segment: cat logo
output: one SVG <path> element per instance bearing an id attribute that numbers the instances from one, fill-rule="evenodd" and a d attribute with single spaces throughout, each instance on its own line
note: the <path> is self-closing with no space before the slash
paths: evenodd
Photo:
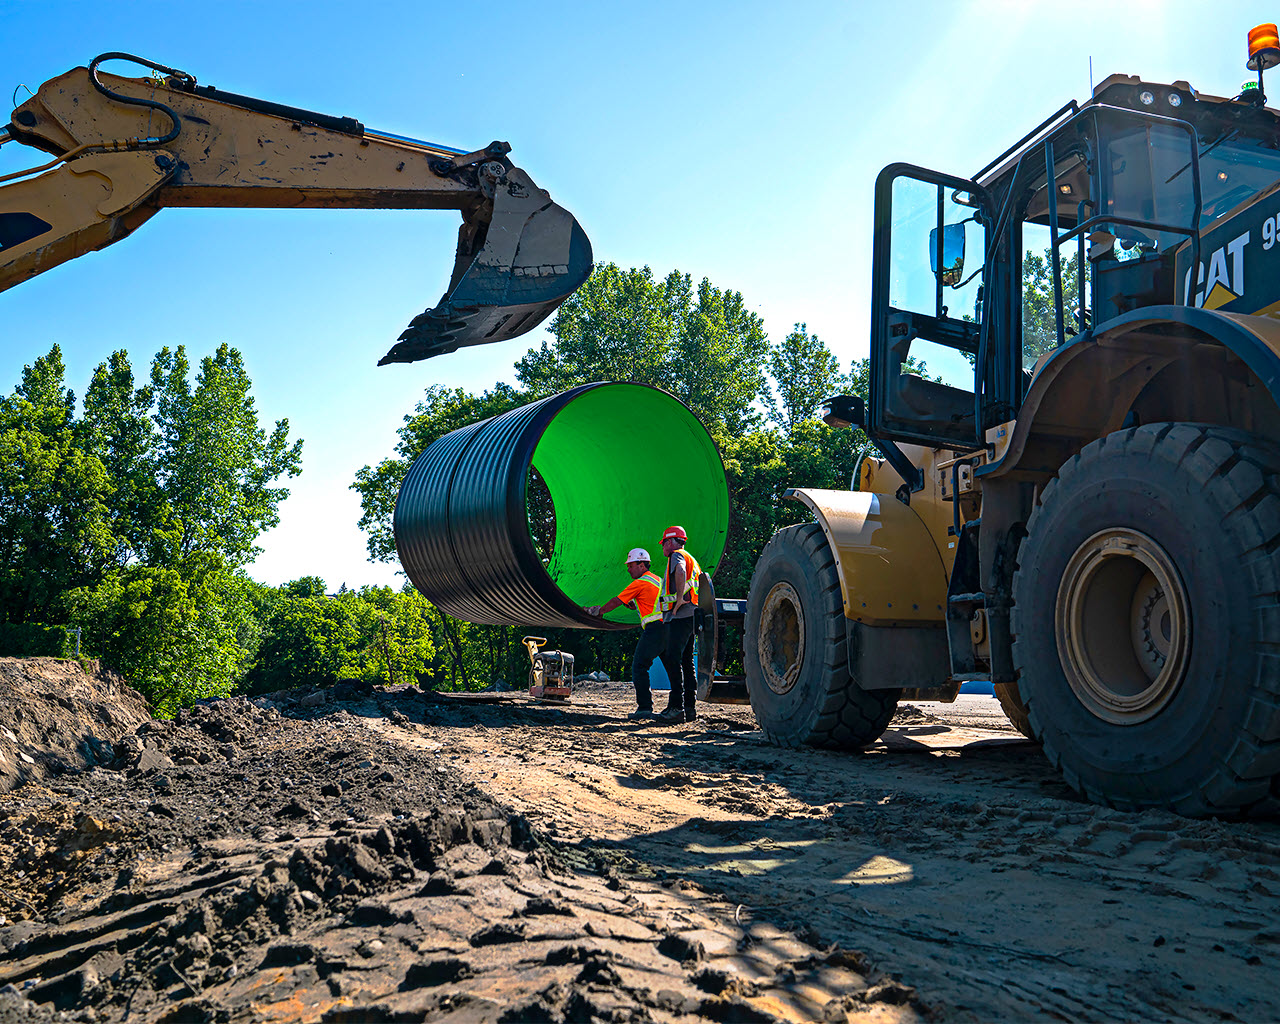
<path id="1" fill-rule="evenodd" d="M 1213 310 L 1239 299 L 1245 291 L 1244 250 L 1250 241 L 1251 234 L 1247 231 L 1216 250 L 1209 256 L 1207 278 L 1205 262 L 1200 263 L 1197 278 L 1198 291 L 1195 296 L 1195 306 Z M 1184 280 L 1184 302 L 1190 291 L 1191 271 L 1189 267 Z"/>

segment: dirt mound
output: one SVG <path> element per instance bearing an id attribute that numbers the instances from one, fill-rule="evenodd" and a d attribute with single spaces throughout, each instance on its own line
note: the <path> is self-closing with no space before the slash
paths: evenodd
<path id="1" fill-rule="evenodd" d="M 114 743 L 151 717 L 145 700 L 118 675 L 92 663 L 88 673 L 75 661 L 45 658 L 27 659 L 0 658 L 0 792 L 7 792 L 22 782 L 47 778 L 72 769 L 110 762 L 115 759 Z"/>
<path id="2" fill-rule="evenodd" d="M 814 946 L 676 881 L 661 886 L 625 879 L 611 863 L 580 864 L 583 855 L 540 838 L 524 818 L 459 778 L 455 763 L 434 744 L 414 743 L 414 730 L 433 702 L 415 688 L 370 692 L 352 688 L 338 693 L 281 695 L 277 701 L 234 699 L 204 703 L 168 722 L 148 720 L 111 742 L 111 759 L 68 769 L 56 781 L 28 782 L 0 799 L 0 1022 L 56 1018 L 89 1021 L 654 1020 L 808 1020 L 874 1005 L 885 1020 L 919 1019 L 908 990 L 885 984 L 856 953 Z"/>

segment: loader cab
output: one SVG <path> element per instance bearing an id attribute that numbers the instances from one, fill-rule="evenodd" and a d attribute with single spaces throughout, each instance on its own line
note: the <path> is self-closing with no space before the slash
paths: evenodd
<path id="1" fill-rule="evenodd" d="M 917 489 L 896 441 L 974 451 L 985 447 L 987 430 L 1015 418 L 1035 371 L 1058 348 L 1126 312 L 1153 305 L 1203 304 L 1207 301 L 1200 233 L 1268 189 L 1280 190 L 1280 137 L 1275 113 L 1246 103 L 1197 95 L 1185 82 L 1156 86 L 1123 75 L 1102 82 L 1087 105 L 1067 104 L 970 180 L 902 163 L 888 166 L 876 180 L 872 302 L 871 384 L 866 426 L 885 454 Z M 1192 266 L 1199 266 L 1198 288 L 1192 286 Z"/>

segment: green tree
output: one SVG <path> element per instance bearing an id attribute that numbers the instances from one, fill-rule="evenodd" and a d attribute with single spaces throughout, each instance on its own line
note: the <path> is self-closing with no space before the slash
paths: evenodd
<path id="1" fill-rule="evenodd" d="M 470 395 L 462 389 L 437 386 L 428 387 L 412 414 L 404 417 L 404 424 L 399 430 L 395 457 L 384 460 L 376 466 L 367 465 L 358 470 L 351 488 L 360 494 L 362 513 L 358 526 L 367 533 L 367 547 L 371 561 L 392 561 L 396 558 L 392 519 L 397 496 L 406 474 L 419 455 L 437 438 L 463 426 L 498 415 L 529 401 L 529 396 L 501 383 L 479 396 Z"/>
<path id="2" fill-rule="evenodd" d="M 154 532 L 166 524 L 171 514 L 157 479 L 156 450 L 156 427 L 150 416 L 154 393 L 150 387 L 136 387 L 133 372 L 126 351 L 115 351 L 107 362 L 99 364 L 84 397 L 84 413 L 78 425 L 78 436 L 83 449 L 99 458 L 114 488 L 106 502 L 115 543 L 114 562 L 119 567 L 147 557 Z"/>
<path id="3" fill-rule="evenodd" d="M 126 352 L 116 352 L 96 370 L 85 396 L 83 416 L 77 420 L 75 394 L 65 386 L 62 352 L 57 347 L 25 368 L 15 391 L 0 403 L 0 621 L 81 625 L 85 648 L 121 670 L 165 713 L 196 697 L 227 693 L 248 665 L 259 642 L 260 589 L 238 568 L 254 553 L 257 535 L 277 521 L 276 508 L 287 492 L 272 485 L 278 476 L 297 474 L 300 442 L 289 443 L 283 420 L 268 437 L 258 426 L 248 379 L 238 353 L 224 345 L 202 364 L 193 388 L 184 350 L 162 350 L 153 364 L 151 386 L 137 387 Z"/>
<path id="4" fill-rule="evenodd" d="M 55 344 L 47 355 L 36 359 L 33 363 L 24 366 L 21 382 L 15 389 L 14 397 L 26 401 L 35 414 L 30 424 L 44 430 L 58 430 L 71 421 L 74 415 L 76 401 L 74 392 L 65 386 L 65 368 L 60 347 Z"/>
<path id="5" fill-rule="evenodd" d="M 416 681 L 427 672 L 436 656 L 437 650 L 432 631 L 433 606 L 424 597 L 411 587 L 398 592 L 389 587 L 367 587 L 360 590 L 357 596 L 366 608 L 365 630 L 372 640 L 367 645 L 366 672 L 374 678 L 400 684 Z"/>
<path id="6" fill-rule="evenodd" d="M 285 595 L 298 598 L 322 598 L 326 596 L 327 587 L 324 579 L 318 576 L 306 576 L 282 585 L 279 589 Z"/>
<path id="7" fill-rule="evenodd" d="M 633 381 L 659 385 L 665 380 L 671 359 L 671 350 L 679 325 L 679 311 L 687 306 L 691 279 L 675 270 L 659 283 L 648 267 L 625 270 L 611 263 L 596 266 L 588 280 L 560 306 L 548 327 L 555 340 L 529 352 L 515 364 L 517 378 L 533 397 L 549 396 L 581 383 L 600 380 Z"/>
<path id="8" fill-rule="evenodd" d="M 767 404 L 772 418 L 789 436 L 802 421 L 816 418 L 819 404 L 834 394 L 843 383 L 837 359 L 817 336 L 808 333 L 806 324 L 800 323 L 779 343 L 771 347 L 769 354 L 769 369 L 773 384 Z"/>
<path id="9" fill-rule="evenodd" d="M 203 358 L 193 388 L 189 380 L 189 366 L 184 347 L 162 349 L 153 362 L 151 379 L 156 401 L 157 459 L 160 487 L 180 529 L 178 549 L 183 556 L 196 551 L 216 552 L 231 565 L 244 565 L 260 551 L 254 543 L 261 532 L 279 523 L 278 507 L 289 491 L 271 484 L 282 476 L 295 477 L 300 471 L 302 441 L 288 442 L 288 420 L 278 420 L 270 436 L 260 429 L 249 378 L 238 351 L 223 344 L 212 357 Z"/>
<path id="10" fill-rule="evenodd" d="M 82 624 L 84 645 L 118 670 L 166 717 L 198 697 L 227 696 L 245 671 L 257 645 L 258 634 L 250 592 L 254 584 L 241 573 L 227 567 L 216 554 L 198 551 L 166 566 L 133 565 L 113 569 L 95 585 L 67 592 L 64 602 L 74 621 Z"/>
<path id="11" fill-rule="evenodd" d="M 699 284 L 694 301 L 690 304 L 685 291 L 678 311 L 680 328 L 673 349 L 668 390 L 687 404 L 716 438 L 736 436 L 757 425 L 760 419 L 754 405 L 767 385 L 761 368 L 768 350 L 768 340 L 761 318 L 747 309 L 741 292 L 717 289 L 705 277 Z"/>
<path id="12" fill-rule="evenodd" d="M 389 587 L 369 587 L 327 596 L 323 579 L 312 576 L 289 582 L 273 591 L 263 618 L 263 636 L 255 661 L 245 677 L 245 685 L 251 692 L 265 692 L 308 684 L 325 687 L 343 679 L 404 683 L 436 676 L 437 640 L 433 632 L 434 608 L 413 589 L 398 592 Z"/>
<path id="13" fill-rule="evenodd" d="M 307 580 L 279 588 L 263 621 L 263 638 L 254 663 L 245 680 L 253 692 L 265 692 L 307 684 L 329 685 L 348 674 L 354 674 L 363 658 L 360 610 L 351 601 L 330 599 L 306 586 Z"/>
<path id="14" fill-rule="evenodd" d="M 64 368 L 58 346 L 24 369 L 22 383 L 0 405 L 0 621 L 59 623 L 59 601 L 65 591 L 99 578 L 110 562 L 114 548 L 108 504 L 114 489 L 100 460 L 79 448 L 73 421 L 74 395 L 63 383 Z"/>
<path id="15" fill-rule="evenodd" d="M 875 450 L 862 430 L 830 427 L 815 418 L 801 422 L 787 438 L 782 450 L 786 469 L 783 487 L 812 487 L 828 489 L 849 489 L 856 466 L 863 456 Z M 804 508 L 798 502 L 789 506 L 798 510 Z"/>
<path id="16" fill-rule="evenodd" d="M 631 381 L 662 387 L 686 403 L 715 436 L 730 436 L 747 430 L 758 418 L 752 407 L 765 385 L 761 365 L 769 345 L 760 317 L 747 309 L 741 293 L 717 288 L 704 278 L 694 291 L 691 276 L 675 270 L 658 282 L 648 267 L 625 270 L 612 263 L 598 266 L 585 284 L 561 305 L 549 327 L 554 340 L 528 352 L 516 365 L 516 377 L 534 398 L 549 395 L 583 383 L 602 380 Z"/>
<path id="17" fill-rule="evenodd" d="M 779 499 L 787 473 L 783 443 L 776 431 L 758 429 L 723 442 L 721 451 L 730 487 L 731 512 L 730 529 L 726 554 L 714 576 L 717 595 L 727 597 L 746 597 L 755 564 L 765 544 L 776 529 Z"/>
<path id="18" fill-rule="evenodd" d="M 1057 347 L 1057 326 L 1052 265 L 1052 248 L 1047 248 L 1041 256 L 1028 251 L 1024 256 L 1022 278 L 1023 366 L 1030 368 L 1041 355 Z M 1070 257 L 1061 261 L 1064 333 L 1068 337 L 1080 332 L 1080 325 L 1075 312 L 1080 305 L 1080 269 L 1078 252 L 1074 252 Z"/>

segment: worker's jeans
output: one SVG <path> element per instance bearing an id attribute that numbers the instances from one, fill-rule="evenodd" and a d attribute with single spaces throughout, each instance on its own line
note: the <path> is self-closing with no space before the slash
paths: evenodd
<path id="1" fill-rule="evenodd" d="M 693 662 L 693 649 L 695 617 L 674 618 L 666 623 L 667 631 L 666 646 L 662 656 L 662 662 L 671 684 L 671 692 L 667 709 L 682 709 L 689 718 L 694 713 L 696 697 L 696 681 Z"/>
<path id="2" fill-rule="evenodd" d="M 643 629 L 633 657 L 633 675 L 638 711 L 653 711 L 649 671 L 652 664 L 662 653 L 665 647 L 667 628 L 663 622 L 655 622 Z"/>

